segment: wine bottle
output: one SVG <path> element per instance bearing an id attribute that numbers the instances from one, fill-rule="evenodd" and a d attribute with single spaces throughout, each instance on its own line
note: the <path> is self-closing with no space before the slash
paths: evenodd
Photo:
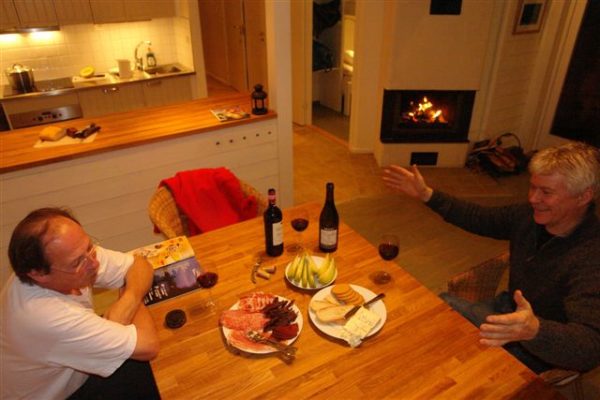
<path id="1" fill-rule="evenodd" d="M 338 242 L 338 236 L 339 216 L 334 201 L 334 184 L 329 181 L 326 185 L 326 200 L 320 215 L 319 224 L 319 247 L 322 252 L 333 252 L 337 250 Z"/>
<path id="2" fill-rule="evenodd" d="M 268 196 L 269 206 L 265 211 L 263 217 L 264 217 L 265 239 L 266 252 L 268 255 L 273 257 L 281 255 L 284 247 L 283 242 L 283 235 L 282 212 L 276 205 L 276 194 L 275 189 L 272 188 L 268 190 Z"/>

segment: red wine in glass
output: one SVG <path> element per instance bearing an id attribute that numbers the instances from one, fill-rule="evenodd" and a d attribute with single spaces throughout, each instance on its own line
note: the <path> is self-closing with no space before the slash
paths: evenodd
<path id="1" fill-rule="evenodd" d="M 391 243 L 381 243 L 378 248 L 380 256 L 385 260 L 390 261 L 388 260 L 392 260 L 398 256 L 399 251 L 399 247 L 397 244 Z"/>
<path id="2" fill-rule="evenodd" d="M 198 284 L 203 288 L 210 288 L 214 286 L 217 282 L 218 280 L 218 274 L 217 274 L 213 272 L 205 272 L 198 276 L 197 279 Z"/>
<path id="3" fill-rule="evenodd" d="M 291 224 L 294 230 L 298 232 L 302 232 L 303 231 L 307 228 L 309 223 L 308 219 L 302 218 L 296 218 L 291 221 Z"/>

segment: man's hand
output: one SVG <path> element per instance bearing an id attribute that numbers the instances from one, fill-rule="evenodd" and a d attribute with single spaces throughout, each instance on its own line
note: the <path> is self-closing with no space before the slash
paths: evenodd
<path id="1" fill-rule="evenodd" d="M 125 280 L 125 286 L 121 288 L 120 297 L 115 303 L 111 305 L 105 313 L 104 318 L 126 325 L 131 324 L 133 319 L 136 314 L 144 296 L 148 291 L 152 283 L 153 277 L 153 271 L 152 267 L 144 258 L 136 257 L 132 265 L 127 272 Z"/>
<path id="2" fill-rule="evenodd" d="M 488 316 L 485 323 L 480 326 L 480 343 L 490 346 L 501 346 L 509 342 L 534 339 L 538 332 L 540 323 L 538 319 L 534 314 L 530 304 L 524 297 L 520 290 L 516 290 L 514 294 L 514 300 L 517 306 L 516 311 L 512 313 Z"/>
<path id="3" fill-rule="evenodd" d="M 425 182 L 416 165 L 411 166 L 412 172 L 404 168 L 395 165 L 391 165 L 384 169 L 383 176 L 382 178 L 386 186 L 387 186 L 395 190 L 399 190 L 408 195 L 426 202 L 430 199 L 433 191 Z"/>

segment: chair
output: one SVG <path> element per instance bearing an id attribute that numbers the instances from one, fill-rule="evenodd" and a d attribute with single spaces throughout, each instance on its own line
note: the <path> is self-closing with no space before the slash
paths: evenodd
<path id="1" fill-rule="evenodd" d="M 170 191 L 167 187 L 163 185 L 157 188 L 150 200 L 148 208 L 150 218 L 153 223 L 167 238 L 171 238 L 183 235 L 188 236 L 187 225 L 187 218 L 184 214 L 180 212 Z M 257 200 L 258 207 L 257 212 L 257 216 L 261 215 L 266 210 L 268 203 L 266 199 L 263 195 L 250 185 L 240 180 L 240 186 L 246 197 L 253 195 Z"/>
<path id="2" fill-rule="evenodd" d="M 504 277 L 509 268 L 509 252 L 504 253 L 483 262 L 462 273 L 455 276 L 450 279 L 447 284 L 448 293 L 452 295 L 474 302 L 486 300 L 493 298 L 498 292 Z M 558 387 L 563 387 L 572 383 L 572 388 L 573 398 L 579 400 L 583 400 L 583 390 L 580 372 L 567 370 L 557 368 L 541 373 L 540 376 L 545 383 Z"/>

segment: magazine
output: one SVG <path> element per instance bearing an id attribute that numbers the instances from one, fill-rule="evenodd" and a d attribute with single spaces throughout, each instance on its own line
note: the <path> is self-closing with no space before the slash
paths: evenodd
<path id="1" fill-rule="evenodd" d="M 132 251 L 133 255 L 145 257 L 154 269 L 154 277 L 152 287 L 143 299 L 145 305 L 149 305 L 201 288 L 197 281 L 197 277 L 201 274 L 202 269 L 195 256 L 194 251 L 186 236 L 180 236 L 175 238 L 142 247 Z"/>
<path id="2" fill-rule="evenodd" d="M 250 117 L 250 114 L 246 112 L 239 106 L 233 106 L 228 108 L 220 109 L 210 109 L 211 113 L 221 122 L 231 121 L 238 120 Z"/>

